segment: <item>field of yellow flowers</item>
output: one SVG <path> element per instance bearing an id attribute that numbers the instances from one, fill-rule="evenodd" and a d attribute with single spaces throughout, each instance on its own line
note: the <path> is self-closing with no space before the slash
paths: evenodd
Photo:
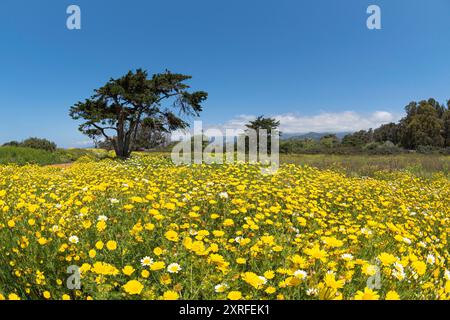
<path id="1" fill-rule="evenodd" d="M 175 166 L 168 158 L 140 155 L 126 161 L 81 161 L 68 168 L 56 168 L 33 166 L 0 166 L 0 299 L 319 299 L 444 299 L 450 297 L 450 264 L 448 234 L 450 230 L 450 180 L 439 174 L 430 179 L 420 178 L 406 172 L 382 173 L 373 178 L 349 177 L 337 172 L 290 164 L 284 165 L 274 175 L 263 175 L 257 166 L 248 164 Z M 67 285 L 69 266 L 79 266 L 81 289 L 70 290 Z"/>

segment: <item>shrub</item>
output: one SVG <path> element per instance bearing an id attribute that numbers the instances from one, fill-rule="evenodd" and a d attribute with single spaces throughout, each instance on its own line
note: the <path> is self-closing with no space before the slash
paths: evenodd
<path id="1" fill-rule="evenodd" d="M 390 141 L 385 142 L 381 144 L 377 143 L 369 144 L 372 146 L 366 146 L 366 150 L 367 150 L 369 154 L 376 155 L 391 155 L 403 153 L 404 151 L 403 149 L 395 145 Z"/>
<path id="2" fill-rule="evenodd" d="M 21 144 L 17 141 L 12 141 L 5 143 L 1 146 L 6 147 L 19 147 L 20 145 Z"/>
<path id="3" fill-rule="evenodd" d="M 50 141 L 46 139 L 34 138 L 28 138 L 21 143 L 20 146 L 35 149 L 45 150 L 51 152 L 52 152 L 56 151 L 57 145 L 53 142 Z"/>
<path id="4" fill-rule="evenodd" d="M 440 149 L 429 145 L 421 145 L 417 147 L 417 151 L 418 153 L 427 154 L 433 154 L 438 152 L 439 150 Z"/>
<path id="5" fill-rule="evenodd" d="M 375 150 L 380 147 L 380 144 L 376 142 L 372 142 L 367 144 L 363 147 L 364 150 L 371 151 Z"/>

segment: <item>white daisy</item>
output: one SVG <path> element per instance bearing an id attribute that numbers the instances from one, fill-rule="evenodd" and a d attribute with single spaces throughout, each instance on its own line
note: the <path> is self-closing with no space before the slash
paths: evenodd
<path id="1" fill-rule="evenodd" d="M 265 284 L 267 283 L 267 279 L 265 277 L 261 276 L 259 276 L 259 279 L 261 279 L 264 285 Z"/>
<path id="2" fill-rule="evenodd" d="M 294 272 L 294 276 L 300 279 L 305 279 L 307 276 L 307 272 L 303 270 L 297 270 Z"/>
<path id="3" fill-rule="evenodd" d="M 341 257 L 342 259 L 347 260 L 351 260 L 353 259 L 353 255 L 348 253 L 344 254 L 342 254 Z"/>
<path id="4" fill-rule="evenodd" d="M 181 266 L 177 263 L 172 263 L 168 265 L 167 270 L 170 273 L 177 273 L 181 270 L 182 270 Z"/>
<path id="5" fill-rule="evenodd" d="M 70 242 L 75 244 L 79 242 L 79 238 L 77 236 L 73 235 L 69 237 L 69 242 Z"/>
<path id="6" fill-rule="evenodd" d="M 445 270 L 444 275 L 445 279 L 448 281 L 450 281 L 450 271 L 449 270 Z"/>
<path id="7" fill-rule="evenodd" d="M 148 256 L 145 257 L 140 260 L 142 261 L 140 261 L 142 266 L 151 266 L 149 265 L 153 264 L 154 260 Z"/>
<path id="8" fill-rule="evenodd" d="M 215 292 L 217 293 L 221 293 L 225 292 L 228 288 L 228 285 L 225 283 L 221 283 L 223 284 L 219 284 L 215 286 Z"/>
<path id="9" fill-rule="evenodd" d="M 314 296 L 318 294 L 318 290 L 315 288 L 310 288 L 306 290 L 306 294 L 309 296 Z"/>
<path id="10" fill-rule="evenodd" d="M 220 194 L 219 192 L 219 197 L 223 199 L 228 199 L 229 196 L 227 192 L 221 192 Z"/>

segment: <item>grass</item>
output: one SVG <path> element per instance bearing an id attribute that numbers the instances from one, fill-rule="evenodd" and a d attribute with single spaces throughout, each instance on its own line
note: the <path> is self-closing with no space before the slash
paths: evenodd
<path id="1" fill-rule="evenodd" d="M 280 154 L 280 163 L 303 165 L 314 167 L 323 170 L 331 170 L 343 173 L 351 177 L 365 176 L 372 177 L 376 176 L 380 171 L 387 172 L 407 171 L 417 176 L 428 178 L 438 173 L 446 175 L 450 178 L 450 156 L 434 154 L 424 154 L 413 153 L 409 154 L 387 155 L 346 155 L 312 154 Z M 170 153 L 164 152 L 149 152 L 155 156 L 161 156 L 170 157 Z"/>
<path id="2" fill-rule="evenodd" d="M 324 170 L 328 169 L 345 173 L 349 176 L 373 176 L 378 172 L 383 171 L 392 172 L 402 170 L 410 172 L 418 176 L 425 177 L 430 177 L 436 173 L 441 173 L 450 177 L 450 156 L 432 154 L 428 155 L 413 153 L 415 154 L 383 155 L 332 155 L 316 154 L 312 155 L 304 154 L 284 154 L 280 155 L 280 159 L 281 163 L 291 163 L 301 165 L 306 165 Z M 18 165 L 33 164 L 44 165 L 61 164 L 73 162 L 85 157 L 100 159 L 111 156 L 109 152 L 103 150 L 91 149 L 60 149 L 54 153 L 41 150 L 19 147 L 0 147 L 0 164 L 9 164 L 13 163 Z M 170 157 L 170 152 L 149 152 L 154 155 Z"/>
<path id="3" fill-rule="evenodd" d="M 20 147 L 0 147 L 0 164 L 11 164 L 24 165 L 28 164 L 47 165 L 69 163 L 77 160 L 83 157 L 103 158 L 106 154 L 105 152 L 95 151 L 87 149 L 60 149 L 55 152 L 51 152 L 43 150 Z"/>
<path id="4" fill-rule="evenodd" d="M 350 176 L 374 176 L 376 172 L 383 171 L 393 172 L 401 170 L 408 171 L 418 176 L 425 177 L 429 177 L 436 173 L 442 173 L 450 177 L 450 156 L 436 155 L 412 154 L 390 155 L 385 156 L 377 155 L 314 155 L 296 154 L 294 155 L 280 155 L 280 159 L 281 163 L 292 163 L 302 165 L 307 165 L 321 169 L 331 169 L 337 171 L 343 172 Z"/>

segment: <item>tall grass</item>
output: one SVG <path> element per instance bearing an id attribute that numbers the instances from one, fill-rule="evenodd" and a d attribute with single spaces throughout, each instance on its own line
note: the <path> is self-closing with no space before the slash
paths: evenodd
<path id="1" fill-rule="evenodd" d="M 0 147 L 0 164 L 7 164 L 14 163 L 19 165 L 32 164 L 46 165 L 49 164 L 61 163 L 68 160 L 66 159 L 62 159 L 61 154 L 56 152 L 51 152 L 43 150 L 21 147 Z"/>
<path id="2" fill-rule="evenodd" d="M 413 153 L 409 154 L 387 155 L 364 155 L 360 154 L 354 155 L 307 154 L 280 154 L 280 164 L 289 164 L 306 165 L 323 170 L 330 170 L 342 172 L 350 176 L 367 176 L 372 177 L 381 171 L 390 172 L 403 171 L 407 171 L 421 177 L 430 177 L 437 173 L 444 174 L 450 178 L 450 156 L 435 154 L 424 154 Z M 166 152 L 149 153 L 158 156 L 170 157 L 170 153 Z M 192 158 L 195 155 L 191 154 Z"/>
<path id="3" fill-rule="evenodd" d="M 101 159 L 109 155 L 106 151 L 97 151 L 86 149 L 60 149 L 54 152 L 51 152 L 43 150 L 21 147 L 0 147 L 0 164 L 14 164 L 23 165 L 28 164 L 47 165 L 69 163 L 77 160 L 82 157 L 88 157 Z"/>
<path id="4" fill-rule="evenodd" d="M 419 176 L 428 177 L 436 173 L 442 173 L 450 177 L 450 156 L 436 155 L 411 154 L 391 155 L 382 156 L 376 155 L 303 155 L 281 155 L 279 160 L 283 163 L 293 163 L 301 165 L 307 165 L 323 169 L 330 169 L 344 172 L 349 175 L 354 175 L 373 176 L 376 172 L 383 171 L 387 171 L 391 172 L 395 171 L 404 170 L 411 172 Z"/>

